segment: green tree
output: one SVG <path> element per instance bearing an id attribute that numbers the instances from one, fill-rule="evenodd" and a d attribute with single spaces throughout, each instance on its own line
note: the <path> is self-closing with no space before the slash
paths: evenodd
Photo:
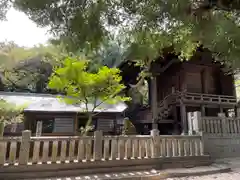
<path id="1" fill-rule="evenodd" d="M 52 67 L 59 63 L 63 58 L 67 56 L 63 49 L 62 50 L 61 45 L 56 46 L 52 45 L 45 45 L 47 46 L 39 45 L 34 47 L 28 48 L 19 46 L 13 42 L 0 42 L 0 57 L 1 77 L 5 90 L 16 91 L 25 91 L 30 92 L 41 93 L 48 92 L 47 85 L 48 79 L 52 72 Z"/>
<path id="2" fill-rule="evenodd" d="M 71 58 L 67 58 L 64 62 L 63 66 L 56 69 L 51 77 L 49 81 L 49 88 L 54 89 L 67 95 L 59 98 L 67 103 L 82 106 L 82 104 L 84 108 L 88 118 L 88 120 L 85 126 L 85 134 L 88 130 L 92 123 L 92 117 L 99 113 L 94 110 L 101 108 L 104 103 L 110 104 L 115 104 L 124 101 L 129 100 L 129 98 L 121 96 L 121 91 L 126 87 L 120 83 L 121 79 L 119 75 L 120 71 L 116 68 L 109 68 L 104 66 L 99 69 L 97 73 L 92 73 L 87 71 L 88 61 L 84 60 L 79 60 Z"/>
<path id="3" fill-rule="evenodd" d="M 103 43 L 102 43 L 100 47 L 90 52 L 86 53 L 86 55 L 87 59 L 91 59 L 89 66 L 90 66 L 91 71 L 97 71 L 99 67 L 104 66 L 110 67 L 111 68 L 116 67 L 122 62 L 126 59 L 126 49 L 123 47 L 118 43 L 113 40 L 109 41 L 107 41 Z"/>
<path id="4" fill-rule="evenodd" d="M 144 69 L 141 75 L 144 77 L 149 75 L 149 70 L 151 62 L 158 57 L 163 55 L 163 49 L 170 47 L 183 59 L 189 59 L 198 46 L 202 45 L 210 50 L 216 60 L 223 61 L 231 67 L 235 68 L 239 67 L 239 62 L 238 58 L 240 54 L 239 48 L 240 48 L 239 14 L 240 4 L 238 0 L 187 0 L 183 1 L 175 0 L 117 0 L 93 1 L 89 0 L 81 1 L 76 0 L 70 1 L 67 0 L 45 1 L 18 0 L 14 2 L 15 7 L 24 12 L 34 21 L 41 26 L 50 26 L 56 38 L 65 42 L 71 51 L 81 49 L 96 49 L 100 48 L 102 42 L 115 36 L 121 36 L 128 49 L 128 59 L 136 60 Z"/>
<path id="5" fill-rule="evenodd" d="M 9 103 L 2 99 L 0 99 L 0 136 L 4 135 L 3 134 L 5 125 L 14 123 L 21 122 L 23 120 L 23 116 L 22 112 L 24 107 L 16 106 L 15 104 Z"/>
<path id="6" fill-rule="evenodd" d="M 125 117 L 122 131 L 122 135 L 132 135 L 137 133 L 136 130 L 135 126 L 133 124 L 127 117 L 126 119 Z"/>

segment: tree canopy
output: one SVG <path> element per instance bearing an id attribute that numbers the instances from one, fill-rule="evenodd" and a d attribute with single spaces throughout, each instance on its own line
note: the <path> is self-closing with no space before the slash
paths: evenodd
<path id="1" fill-rule="evenodd" d="M 115 68 L 110 68 L 103 66 L 95 73 L 88 72 L 87 69 L 88 65 L 88 61 L 84 60 L 79 60 L 71 58 L 67 58 L 64 62 L 63 66 L 56 69 L 52 75 L 49 81 L 49 88 L 53 89 L 66 95 L 66 96 L 59 98 L 69 104 L 84 105 L 85 112 L 88 116 L 88 122 L 86 125 L 86 130 L 90 124 L 91 126 L 92 117 L 96 112 L 96 108 L 100 108 L 102 104 L 108 103 L 109 104 L 114 104 L 128 100 L 130 99 L 121 95 L 121 91 L 126 87 L 121 83 L 121 78 L 119 74 L 120 73 L 119 69 Z"/>
<path id="2" fill-rule="evenodd" d="M 15 104 L 9 103 L 2 99 L 0 99 L 0 123 L 9 124 L 20 122 L 24 119 L 23 118 L 22 112 L 24 107 L 16 106 Z"/>
<path id="3" fill-rule="evenodd" d="M 30 92 L 41 93 L 48 92 L 47 85 L 48 79 L 52 72 L 52 67 L 58 64 L 63 58 L 67 56 L 61 48 L 60 46 L 46 45 L 47 46 L 40 45 L 30 48 L 23 47 L 19 46 L 13 42 L 0 42 L 0 62 L 1 72 L 0 70 L 2 84 L 1 85 L 1 90 L 14 91 L 25 91 Z"/>
<path id="4" fill-rule="evenodd" d="M 123 41 L 130 50 L 129 58 L 139 61 L 142 65 L 147 66 L 150 60 L 162 55 L 162 49 L 170 46 L 174 46 L 174 51 L 184 59 L 188 59 L 199 44 L 211 50 L 216 60 L 223 61 L 227 61 L 232 67 L 238 67 L 238 62 L 240 41 L 238 37 L 240 36 L 238 11 L 240 8 L 240 4 L 238 0 L 187 0 L 183 1 L 175 0 L 135 0 L 131 1 L 127 0 L 103 0 L 97 1 L 87 0 L 83 1 L 73 0 L 36 1 L 26 0 L 15 0 L 14 6 L 25 13 L 40 26 L 50 27 L 56 38 L 60 38 L 71 50 L 82 48 L 92 49 L 101 47 L 101 43 L 112 37 L 121 35 Z"/>

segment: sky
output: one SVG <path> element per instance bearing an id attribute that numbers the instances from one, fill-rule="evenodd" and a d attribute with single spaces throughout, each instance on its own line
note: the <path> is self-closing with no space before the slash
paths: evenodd
<path id="1" fill-rule="evenodd" d="M 20 46 L 31 47 L 38 44 L 45 44 L 51 35 L 47 34 L 47 29 L 37 27 L 37 25 L 29 19 L 28 18 L 24 13 L 17 11 L 12 8 L 8 11 L 7 16 L 7 21 L 0 22 L 0 42 L 3 41 L 13 41 Z"/>

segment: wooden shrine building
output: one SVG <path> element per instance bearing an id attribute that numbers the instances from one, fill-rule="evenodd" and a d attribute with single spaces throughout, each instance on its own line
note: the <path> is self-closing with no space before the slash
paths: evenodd
<path id="1" fill-rule="evenodd" d="M 210 51 L 201 47 L 197 49 L 197 50 L 189 61 L 180 61 L 177 56 L 172 53 L 165 53 L 163 58 L 158 58 L 152 63 L 151 68 L 152 78 L 147 79 L 149 92 L 149 106 L 144 107 L 138 102 L 136 103 L 132 102 L 129 109 L 129 115 L 135 125 L 141 129 L 141 124 L 152 124 L 151 128 L 158 127 L 161 134 L 187 133 L 188 129 L 187 118 L 187 112 L 200 111 L 205 116 L 217 116 L 218 113 L 223 112 L 228 116 L 228 112 L 232 111 L 236 108 L 237 102 L 233 76 L 231 72 L 226 72 L 225 66 L 220 63 L 215 62 Z M 123 81 L 127 87 L 126 92 L 128 93 L 131 84 L 136 84 L 138 75 L 141 69 L 135 66 L 133 62 L 124 62 L 119 67 L 122 71 Z"/>

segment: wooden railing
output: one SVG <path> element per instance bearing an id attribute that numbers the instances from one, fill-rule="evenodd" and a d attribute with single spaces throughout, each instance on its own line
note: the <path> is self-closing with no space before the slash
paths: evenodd
<path id="1" fill-rule="evenodd" d="M 240 133 L 240 118 L 232 117 L 202 117 L 202 126 L 203 132 L 215 134 L 235 134 Z"/>
<path id="2" fill-rule="evenodd" d="M 166 118 L 168 117 L 165 117 L 164 110 L 168 109 L 166 110 L 171 111 L 171 109 L 170 109 L 173 104 L 177 102 L 180 96 L 181 92 L 179 91 L 175 91 L 171 93 L 164 97 L 163 101 L 162 99 L 160 103 L 158 103 L 158 113 L 161 118 L 161 122 L 164 118 Z"/>
<path id="3" fill-rule="evenodd" d="M 195 93 L 185 92 L 184 94 L 184 98 L 185 100 L 196 101 L 204 101 L 202 102 L 206 101 L 212 103 L 224 103 L 235 104 L 237 103 L 237 99 L 233 96 L 220 95 L 206 94 Z"/>
<path id="4" fill-rule="evenodd" d="M 183 135 L 175 136 L 165 136 L 153 135 L 143 136 L 139 135 L 133 136 L 103 136 L 101 131 L 95 131 L 94 136 L 76 137 L 78 136 L 70 137 L 31 137 L 31 131 L 22 131 L 22 137 L 6 138 L 0 138 L 0 165 L 15 165 L 19 164 L 23 165 L 39 163 L 42 164 L 71 162 L 72 163 L 86 163 L 92 161 L 107 161 L 135 159 L 158 158 L 176 157 L 197 156 L 203 155 L 203 146 L 201 136 L 187 136 Z"/>

